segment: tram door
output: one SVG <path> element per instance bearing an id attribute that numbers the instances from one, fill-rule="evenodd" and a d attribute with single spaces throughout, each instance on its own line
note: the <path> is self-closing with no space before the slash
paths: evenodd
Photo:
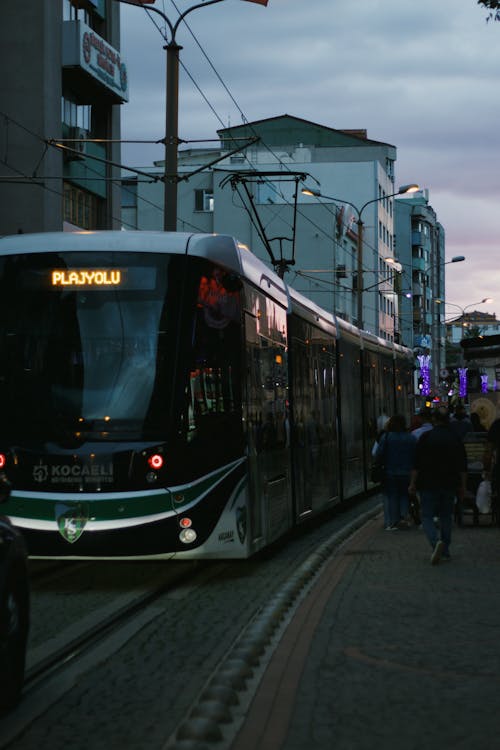
<path id="1" fill-rule="evenodd" d="M 327 339 L 321 330 L 295 319 L 293 329 L 300 337 L 294 336 L 291 343 L 292 456 L 294 483 L 295 512 L 297 520 L 338 500 L 339 496 L 339 463 L 337 433 L 337 403 L 335 370 L 334 341 Z"/>
<path id="2" fill-rule="evenodd" d="M 245 423 L 247 439 L 250 525 L 254 550 L 278 537 L 291 527 L 292 513 L 288 411 L 288 368 L 286 340 L 286 311 L 269 298 L 255 290 L 247 290 L 247 308 L 245 318 L 246 344 L 246 376 Z"/>

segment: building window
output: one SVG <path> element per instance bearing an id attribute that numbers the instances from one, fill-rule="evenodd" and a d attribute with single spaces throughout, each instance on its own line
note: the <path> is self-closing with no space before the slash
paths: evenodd
<path id="1" fill-rule="evenodd" d="M 122 208 L 135 208 L 137 205 L 137 180 L 133 180 L 129 181 L 124 180 L 122 184 L 121 198 L 121 202 Z"/>
<path id="2" fill-rule="evenodd" d="M 98 201 L 97 197 L 68 183 L 64 183 L 64 194 L 63 217 L 65 222 L 68 222 L 83 229 L 97 229 L 97 211 Z"/>
<path id="3" fill-rule="evenodd" d="M 87 0 L 83 0 L 79 3 L 72 0 L 63 0 L 63 21 L 81 20 L 88 25 L 90 25 L 90 17 Z"/>
<path id="4" fill-rule="evenodd" d="M 198 189 L 193 192 L 195 192 L 195 211 L 206 212 L 214 212 L 214 198 L 212 190 Z"/>
<path id="5" fill-rule="evenodd" d="M 92 109 L 91 105 L 84 105 L 78 104 L 70 99 L 63 96 L 61 102 L 61 118 L 63 123 L 71 127 L 77 127 L 90 133 L 91 127 L 91 123 Z"/>

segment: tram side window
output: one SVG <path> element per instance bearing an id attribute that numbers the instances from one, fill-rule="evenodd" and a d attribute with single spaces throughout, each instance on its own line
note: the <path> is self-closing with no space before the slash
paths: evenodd
<path id="1" fill-rule="evenodd" d="M 301 321 L 294 320 L 294 329 L 296 336 L 293 343 L 294 353 L 293 384 L 293 402 L 294 424 L 298 443 L 307 465 L 306 470 L 317 481 L 319 477 L 316 467 L 321 465 L 321 470 L 329 474 L 333 471 L 333 463 L 336 422 L 336 386 L 333 342 L 322 338 L 320 333 Z"/>
<path id="2" fill-rule="evenodd" d="M 247 363 L 246 408 L 246 424 L 251 451 L 260 454 L 269 454 L 282 449 L 289 444 L 288 394 L 288 364 L 286 342 L 286 311 L 264 295 L 256 291 L 248 291 L 247 306 L 251 313 L 246 316 Z"/>
<path id="3" fill-rule="evenodd" d="M 284 349 L 260 337 L 260 347 L 253 350 L 253 359 L 252 366 L 253 382 L 260 397 L 255 410 L 254 421 L 257 452 L 268 451 L 283 447 L 288 444 L 287 423 L 287 410 L 286 406 L 287 392 L 286 355 Z"/>
<path id="4" fill-rule="evenodd" d="M 241 315 L 240 292 L 236 283 L 234 290 L 228 281 L 226 272 L 214 267 L 200 276 L 190 352 L 188 356 L 189 366 L 189 379 L 185 431 L 188 444 L 207 470 L 223 461 L 227 461 L 241 454 L 242 447 L 241 436 Z"/>

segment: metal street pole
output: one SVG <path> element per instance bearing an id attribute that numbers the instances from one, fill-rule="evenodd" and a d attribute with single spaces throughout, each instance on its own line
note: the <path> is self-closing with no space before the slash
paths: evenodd
<path id="1" fill-rule="evenodd" d="M 329 196 L 324 194 L 319 190 L 306 188 L 302 189 L 302 193 L 316 197 L 320 197 L 346 204 L 352 207 L 356 213 L 357 217 L 357 304 L 357 327 L 363 329 L 364 325 L 363 316 L 363 287 L 364 283 L 363 258 L 363 245 L 364 225 L 362 219 L 362 213 L 367 206 L 399 195 L 414 192 L 418 190 L 418 185 L 414 184 L 402 185 L 397 192 L 369 200 L 359 209 L 356 205 L 349 201 L 342 198 Z"/>
<path id="2" fill-rule="evenodd" d="M 164 231 L 176 231 L 177 225 L 178 179 L 178 111 L 179 89 L 179 52 L 181 48 L 173 39 L 166 46 L 166 113 L 164 183 Z"/>
<path id="3" fill-rule="evenodd" d="M 182 13 L 174 24 L 170 20 L 164 12 L 149 5 L 153 0 L 118 0 L 127 4 L 142 6 L 148 4 L 145 10 L 158 14 L 168 26 L 171 38 L 165 45 L 166 55 L 166 130 L 164 143 L 165 147 L 164 178 L 164 231 L 176 231 L 177 227 L 178 146 L 178 133 L 179 63 L 179 52 L 182 48 L 176 44 L 176 33 L 180 24 L 190 12 L 199 8 L 222 2 L 224 0 L 207 0 L 192 6 Z"/>
<path id="4" fill-rule="evenodd" d="M 363 261 L 363 232 L 364 226 L 361 217 L 361 210 L 358 214 L 357 227 L 358 228 L 357 235 L 357 322 L 358 328 L 363 329 L 363 288 L 364 284 Z"/>

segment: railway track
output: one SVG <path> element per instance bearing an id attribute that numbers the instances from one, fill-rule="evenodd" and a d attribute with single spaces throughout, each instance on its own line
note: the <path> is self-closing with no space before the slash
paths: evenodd
<path id="1" fill-rule="evenodd" d="M 165 568 L 153 576 L 147 583 L 118 595 L 105 605 L 72 622 L 61 632 L 50 634 L 37 646 L 27 651 L 25 682 L 22 704 L 0 723 L 0 748 L 6 748 L 54 701 L 74 684 L 80 674 L 89 670 L 103 658 L 108 658 L 147 624 L 162 614 L 163 608 L 154 605 L 158 600 L 166 595 L 179 600 L 221 573 L 227 568 L 228 563 L 212 563 L 201 567 L 199 563 L 191 562 Z M 59 563 L 44 567 L 33 575 L 35 589 L 32 595 L 36 600 L 37 592 L 56 581 L 63 590 L 66 581 L 78 571 L 87 570 L 96 564 L 83 562 L 72 565 L 69 570 Z"/>
<path id="2" fill-rule="evenodd" d="M 175 748 L 178 741 L 198 742 L 197 732 L 207 741 L 206 731 L 218 733 L 211 711 L 230 713 L 234 692 L 252 690 L 265 666 L 266 655 L 301 594 L 341 538 L 377 506 L 372 502 L 368 511 L 366 505 L 296 537 L 259 558 L 239 563 L 230 562 L 120 565 L 91 563 L 53 569 L 33 576 L 33 633 L 27 659 L 26 685 L 21 705 L 0 723 L 0 749 L 5 750 L 38 750 L 39 746 L 63 747 L 71 740 L 73 750 L 86 748 L 108 736 L 106 747 L 143 748 L 145 725 L 148 732 L 148 748 Z M 117 733 L 123 732 L 121 744 L 117 744 Z M 241 694 L 240 713 L 245 699 Z"/>

